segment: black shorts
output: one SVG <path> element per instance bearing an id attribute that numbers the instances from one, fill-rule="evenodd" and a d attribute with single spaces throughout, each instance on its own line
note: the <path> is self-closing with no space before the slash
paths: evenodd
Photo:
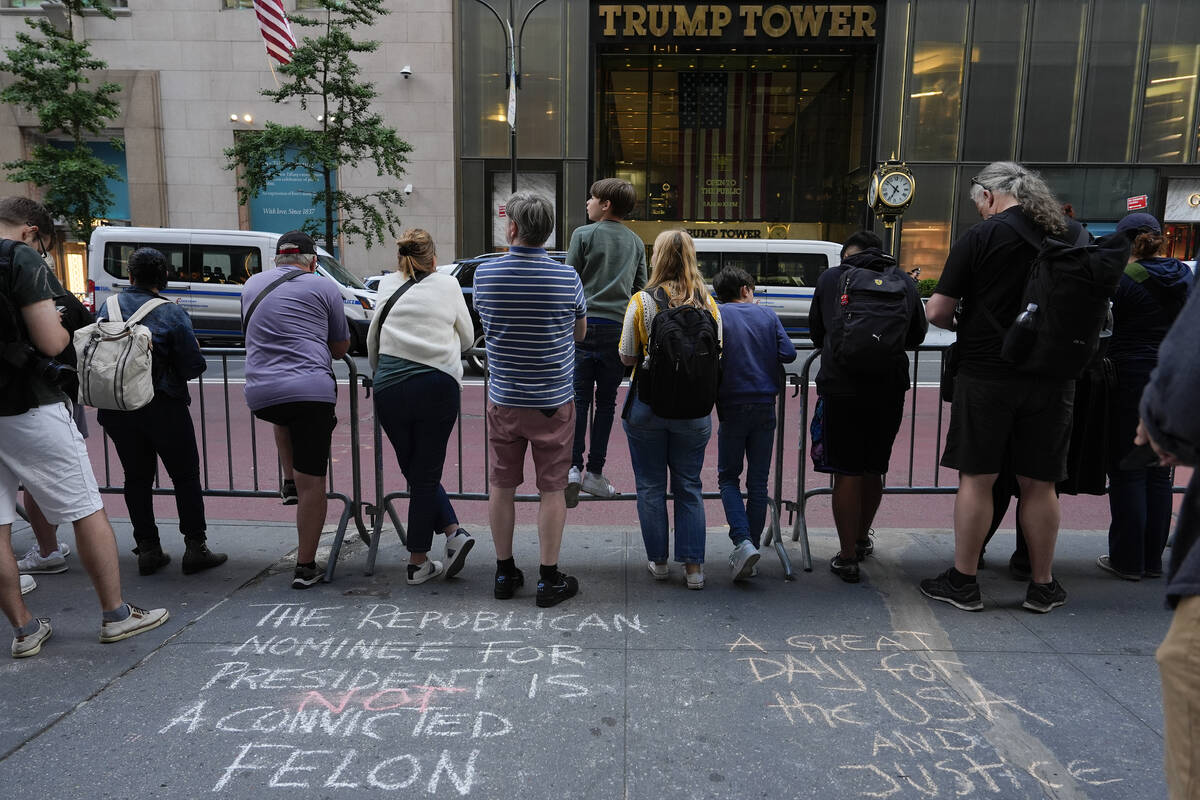
<path id="1" fill-rule="evenodd" d="M 959 373 L 956 382 L 946 445 L 940 465 L 968 474 L 992 474 L 1001 472 L 1005 465 L 1005 453 L 1010 453 L 1012 470 L 1016 475 L 1040 481 L 1055 482 L 1066 479 L 1075 386 L 1074 381 L 1059 381 L 1033 377 L 984 378 Z"/>
<path id="2" fill-rule="evenodd" d="M 905 393 L 883 390 L 871 394 L 851 395 L 833 394 L 820 396 L 810 426 L 811 443 L 810 454 L 816 471 L 842 475 L 885 474 L 888 470 L 893 444 L 902 420 Z"/>
<path id="3" fill-rule="evenodd" d="M 337 422 L 334 403 L 305 401 L 279 404 L 267 407 L 254 412 L 255 417 L 267 422 L 287 428 L 293 452 L 292 466 L 295 471 L 308 475 L 323 476 L 327 475 L 332 433 Z"/>

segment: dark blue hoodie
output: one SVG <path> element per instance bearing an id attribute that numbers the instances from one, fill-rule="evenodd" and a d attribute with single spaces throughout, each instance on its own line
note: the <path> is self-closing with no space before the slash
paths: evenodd
<path id="1" fill-rule="evenodd" d="M 1118 286 L 1113 305 L 1113 334 L 1106 354 L 1120 369 L 1123 365 L 1129 368 L 1141 367 L 1148 372 L 1156 363 L 1159 346 L 1175 318 L 1184 305 L 1193 282 L 1193 276 L 1189 268 L 1181 261 L 1168 257 L 1154 257 L 1128 264 Z"/>

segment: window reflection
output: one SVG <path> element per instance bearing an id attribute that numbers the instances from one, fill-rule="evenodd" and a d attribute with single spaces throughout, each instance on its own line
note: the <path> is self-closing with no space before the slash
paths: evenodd
<path id="1" fill-rule="evenodd" d="M 1160 0 L 1155 5 L 1145 94 L 1143 105 L 1139 160 L 1182 163 L 1197 155 L 1190 153 L 1190 141 L 1194 131 L 1198 81 L 1200 70 L 1200 43 L 1196 43 L 1196 31 L 1200 30 L 1200 4 L 1192 0 Z"/>
<path id="2" fill-rule="evenodd" d="M 970 5 L 953 0 L 926 0 L 917 5 L 914 46 L 907 100 L 907 130 L 904 157 L 910 159 L 954 160 L 957 156 L 967 12 Z"/>

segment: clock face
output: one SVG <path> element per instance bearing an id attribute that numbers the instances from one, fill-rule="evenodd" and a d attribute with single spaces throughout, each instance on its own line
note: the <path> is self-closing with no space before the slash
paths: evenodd
<path id="1" fill-rule="evenodd" d="M 902 206 L 910 200 L 913 192 L 913 182 L 911 177 L 904 173 L 894 172 L 882 177 L 879 188 L 879 195 L 882 202 L 888 206 L 897 207 Z"/>
<path id="2" fill-rule="evenodd" d="M 868 192 L 866 196 L 868 206 L 874 208 L 878 201 L 879 183 L 879 178 L 878 174 L 873 174 L 871 180 Z"/>

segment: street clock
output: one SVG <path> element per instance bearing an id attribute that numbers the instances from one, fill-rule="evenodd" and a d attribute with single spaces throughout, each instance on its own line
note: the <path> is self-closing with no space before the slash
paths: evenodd
<path id="1" fill-rule="evenodd" d="M 886 222 L 902 215 L 912 202 L 915 191 L 915 178 L 906 165 L 901 162 L 890 160 L 880 165 L 873 173 L 867 195 L 867 202 L 873 213 Z"/>

